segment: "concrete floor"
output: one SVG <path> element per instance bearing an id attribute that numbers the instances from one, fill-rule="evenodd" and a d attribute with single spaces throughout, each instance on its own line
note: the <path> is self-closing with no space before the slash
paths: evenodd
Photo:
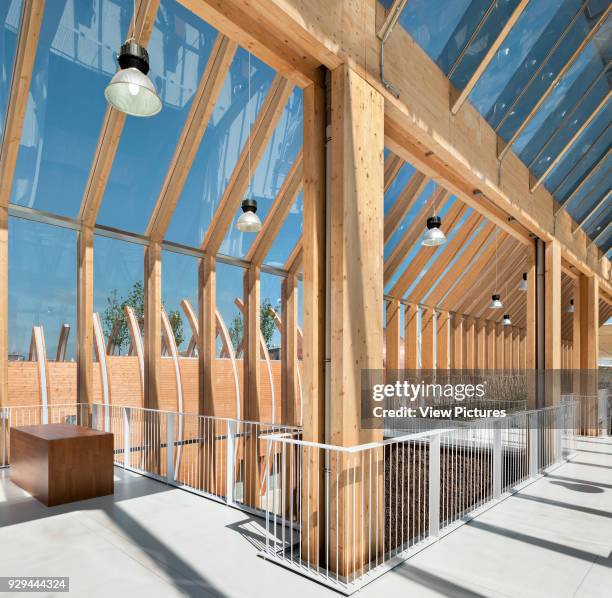
<path id="1" fill-rule="evenodd" d="M 309 597 L 338 595 L 332 591 L 256 556 L 265 531 L 258 520 L 247 514 L 134 474 L 116 469 L 116 495 L 47 509 L 8 480 L 8 470 L 0 470 L 0 576 L 71 576 L 71 596 L 154 597 L 160 596 Z M 612 438 L 581 441 L 577 458 L 454 532 L 360 591 L 358 595 L 370 598 L 403 596 L 494 597 L 610 597 L 612 585 Z"/>

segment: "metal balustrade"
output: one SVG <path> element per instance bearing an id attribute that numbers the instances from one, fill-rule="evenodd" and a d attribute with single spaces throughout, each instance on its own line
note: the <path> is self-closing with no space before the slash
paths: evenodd
<path id="1" fill-rule="evenodd" d="M 290 433 L 265 436 L 267 458 L 265 503 L 268 534 L 263 552 L 266 558 L 349 594 L 537 478 L 540 474 L 560 464 L 575 450 L 578 402 L 567 403 L 547 408 L 519 413 L 498 420 L 479 420 L 457 427 L 451 421 L 448 428 L 425 431 L 353 447 L 341 447 L 305 441 Z"/>

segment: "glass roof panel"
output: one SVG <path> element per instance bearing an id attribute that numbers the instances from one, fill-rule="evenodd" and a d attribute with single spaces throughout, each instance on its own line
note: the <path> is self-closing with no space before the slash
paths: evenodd
<path id="1" fill-rule="evenodd" d="M 22 0 L 13 0 L 11 1 L 5 1 L 0 3 L 0 26 L 1 30 L 0 41 L 0 139 L 1 142 L 4 129 L 4 122 L 10 90 L 11 80 L 19 26 L 22 7 Z"/>
<path id="2" fill-rule="evenodd" d="M 611 145 L 608 129 L 612 116 L 612 104 L 609 100 L 605 106 L 574 143 L 572 149 L 554 168 L 544 181 L 546 187 L 560 203 L 572 194 L 586 175 L 603 160 Z"/>
<path id="3" fill-rule="evenodd" d="M 450 3 L 446 0 L 410 0 L 407 6 L 400 15 L 399 22 L 434 61 L 438 59 L 449 39 L 460 23 L 464 14 L 471 4 L 470 0 L 454 0 Z M 391 6 L 393 0 L 381 0 L 386 9 Z M 483 0 L 474 0 L 479 4 Z"/>
<path id="4" fill-rule="evenodd" d="M 558 44 L 542 62 L 541 69 L 521 95 L 516 97 L 517 101 L 512 103 L 510 111 L 505 114 L 505 119 L 496 126 L 497 133 L 505 140 L 509 140 L 519 128 L 558 75 L 563 67 L 569 62 L 572 56 L 597 22 L 601 14 L 594 14 L 587 8 L 579 14 L 566 31 L 557 38 Z"/>
<path id="5" fill-rule="evenodd" d="M 587 46 L 582 54 L 562 79 L 537 112 L 513 145 L 513 149 L 537 177 L 542 174 L 556 155 L 572 137 L 605 97 L 609 89 L 607 78 L 602 76 L 605 72 L 605 58 L 600 55 L 593 43 Z M 563 134 L 555 135 L 555 139 L 539 155 L 538 153 L 549 137 L 555 134 L 558 128 L 563 129 Z M 593 83 L 599 81 L 601 85 L 596 85 L 588 97 L 584 97 Z M 579 104 L 583 97 L 585 101 L 583 107 Z"/>
<path id="6" fill-rule="evenodd" d="M 529 166 L 536 176 L 540 176 L 548 166 L 571 141 L 572 139 L 605 100 L 610 88 L 609 79 L 601 69 L 589 84 L 588 88 L 583 89 L 584 78 L 574 84 L 558 107 L 546 120 L 539 130 L 535 131 L 531 139 L 525 146 L 520 155 L 521 159 Z"/>
<path id="7" fill-rule="evenodd" d="M 106 109 L 104 90 L 115 71 L 114 51 L 120 44 L 129 24 L 133 9 L 131 0 L 102 0 L 86 3 L 75 0 L 57 0 L 46 3 L 33 72 L 10 202 L 74 218 L 78 213 L 100 134 L 100 128 Z"/>
<path id="8" fill-rule="evenodd" d="M 493 2 L 483 2 L 481 6 L 487 11 L 487 17 L 481 27 L 465 49 L 459 63 L 454 67 L 450 75 L 450 80 L 457 89 L 463 89 L 479 65 L 492 44 L 496 39 L 518 4 L 518 0 L 497 0 Z M 470 21 L 476 27 L 479 22 L 476 17 Z M 473 2 L 469 9 L 476 3 Z"/>
<path id="9" fill-rule="evenodd" d="M 162 112 L 151 118 L 127 117 L 98 218 L 98 223 L 140 233 L 145 231 L 173 155 L 195 93 L 207 63 L 210 51 L 217 35 L 213 28 L 173 0 L 161 0 L 153 32 L 148 45 L 151 70 L 149 74 L 157 89 L 163 102 Z"/>
<path id="10" fill-rule="evenodd" d="M 298 196 L 272 244 L 268 253 L 264 261 L 268 264 L 279 267 L 284 266 L 292 251 L 302 234 L 303 224 L 303 194 L 301 191 Z"/>
<path id="11" fill-rule="evenodd" d="M 406 186 L 410 178 L 415 171 L 414 167 L 409 164 L 404 162 L 394 180 L 384 195 L 384 210 L 386 214 L 391 207 L 392 207 L 399 196 Z"/>
<path id="12" fill-rule="evenodd" d="M 568 202 L 564 206 L 567 210 L 577 222 L 581 222 L 602 200 L 609 191 L 612 183 L 612 171 L 609 162 L 601 168 L 594 171 L 585 184 L 581 186 Z"/>
<path id="13" fill-rule="evenodd" d="M 248 53 L 239 47 L 231 67 L 186 181 L 166 234 L 168 240 L 195 247 L 200 246 L 243 147 L 248 139 L 249 121 L 253 120 L 265 98 L 275 75 L 274 71 L 255 57 L 251 57 L 251 98 L 248 97 Z"/>
<path id="14" fill-rule="evenodd" d="M 590 237 L 593 238 L 597 237 L 612 221 L 612 202 L 610 202 L 591 219 L 589 221 L 584 228 L 585 233 Z"/>
<path id="15" fill-rule="evenodd" d="M 257 200 L 257 213 L 263 223 L 302 146 L 303 120 L 303 93 L 301 89 L 295 88 L 277 124 L 264 153 L 253 175 L 252 184 L 246 194 Z M 252 233 L 242 233 L 236 229 L 235 224 L 242 211 L 238 208 L 220 248 L 221 253 L 244 259 L 256 236 Z"/>
<path id="16" fill-rule="evenodd" d="M 546 57 L 570 22 L 581 9 L 583 3 L 579 0 L 541 0 L 537 2 L 530 2 L 474 88 L 469 98 L 493 128 L 497 128 L 504 117 L 512 107 L 514 101 L 519 99 L 533 77 L 543 68 Z"/>

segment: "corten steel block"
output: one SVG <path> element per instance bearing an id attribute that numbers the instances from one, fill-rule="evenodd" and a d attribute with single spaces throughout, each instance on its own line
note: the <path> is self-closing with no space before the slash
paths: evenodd
<path id="1" fill-rule="evenodd" d="M 47 506 L 52 506 L 112 494 L 114 490 L 113 449 L 113 434 L 84 427 L 66 424 L 48 424 L 11 428 L 10 446 L 11 462 L 11 480 Z"/>

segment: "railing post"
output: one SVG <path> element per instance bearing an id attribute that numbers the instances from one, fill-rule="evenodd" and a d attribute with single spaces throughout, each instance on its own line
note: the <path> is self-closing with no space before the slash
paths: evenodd
<path id="1" fill-rule="evenodd" d="M 166 413 L 166 433 L 167 431 L 166 440 L 166 480 L 168 484 L 173 484 L 175 479 L 174 454 L 174 439 L 175 417 L 174 413 Z"/>
<path id="2" fill-rule="evenodd" d="M 439 536 L 439 527 L 440 517 L 439 513 L 440 495 L 440 434 L 436 434 L 430 438 L 429 445 L 429 536 L 436 538 Z"/>
<path id="3" fill-rule="evenodd" d="M 124 429 L 124 466 L 126 469 L 130 467 L 130 457 L 131 453 L 130 438 L 130 415 L 131 411 L 129 407 L 123 407 Z"/>
<path id="4" fill-rule="evenodd" d="M 493 499 L 500 499 L 502 492 L 502 470 L 503 464 L 502 441 L 502 431 L 500 425 L 496 424 L 493 430 Z"/>
<path id="5" fill-rule="evenodd" d="M 2 446 L 1 445 L 2 456 L 2 466 L 7 466 L 7 433 L 8 427 L 10 420 L 10 415 L 9 408 L 2 408 L 0 411 L 1 440 Z"/>
<path id="6" fill-rule="evenodd" d="M 92 415 L 92 426 L 94 429 L 98 429 L 98 419 L 99 421 L 98 412 L 98 406 L 97 404 L 93 404 L 91 405 Z"/>
<path id="7" fill-rule="evenodd" d="M 535 478 L 538 474 L 538 437 L 537 418 L 537 414 L 530 414 L 534 417 L 529 417 L 529 472 L 531 478 Z"/>
<path id="8" fill-rule="evenodd" d="M 231 506 L 234 502 L 235 451 L 236 422 L 232 420 L 228 420 L 227 423 L 226 457 L 226 503 Z"/>

